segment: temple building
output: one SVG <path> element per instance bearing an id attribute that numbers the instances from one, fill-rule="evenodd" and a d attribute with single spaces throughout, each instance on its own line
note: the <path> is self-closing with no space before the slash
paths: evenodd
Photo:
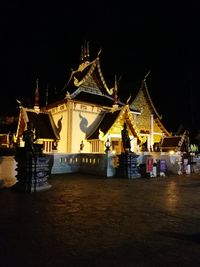
<path id="1" fill-rule="evenodd" d="M 125 124 L 130 138 L 131 147 L 131 151 L 138 153 L 142 151 L 152 151 L 156 150 L 156 144 L 160 143 L 164 136 L 169 136 L 171 135 L 165 128 L 150 96 L 147 86 L 145 77 L 135 98 L 130 104 L 128 99 L 126 103 L 120 101 L 118 97 L 118 87 L 117 76 L 113 77 L 113 86 L 108 86 L 104 78 L 100 62 L 100 51 L 93 60 L 90 59 L 89 44 L 85 42 L 81 49 L 80 64 L 76 70 L 72 70 L 69 78 L 61 93 L 59 98 L 45 107 L 40 109 L 38 103 L 38 83 L 36 87 L 35 98 L 35 105 L 32 110 L 21 107 L 19 122 L 16 137 L 19 141 L 22 136 L 23 132 L 26 128 L 26 122 L 32 121 L 36 132 L 39 137 L 39 142 L 43 142 L 45 152 L 52 152 L 53 150 L 59 153 L 76 153 L 80 152 L 87 153 L 103 153 L 105 150 L 105 144 L 108 139 L 111 146 L 111 150 L 119 154 L 123 151 L 122 140 L 121 133 Z"/>
<path id="2" fill-rule="evenodd" d="M 158 149 L 157 145 L 161 142 L 164 137 L 171 136 L 171 133 L 167 131 L 162 122 L 162 118 L 157 111 L 154 105 L 152 100 L 147 86 L 146 79 L 150 72 L 148 72 L 141 84 L 141 86 L 136 96 L 133 101 L 130 105 L 130 107 L 133 107 L 137 109 L 141 112 L 139 116 L 135 116 L 134 121 L 135 121 L 135 125 L 138 129 L 141 136 L 145 139 L 143 142 L 143 150 L 150 151 L 155 151 Z"/>

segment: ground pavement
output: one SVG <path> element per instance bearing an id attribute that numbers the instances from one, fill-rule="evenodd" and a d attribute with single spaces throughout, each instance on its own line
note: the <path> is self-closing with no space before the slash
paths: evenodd
<path id="1" fill-rule="evenodd" d="M 54 175 L 49 178 L 49 182 L 52 186 L 49 190 L 33 193 L 23 193 L 15 192 L 10 188 L 1 188 L 0 193 L 0 267 L 80 267 L 84 266 L 101 267 L 166 266 L 200 266 L 200 175 L 196 174 L 155 178 L 122 179 L 118 178 L 107 178 L 89 175 L 77 174 L 68 174 L 66 175 Z"/>

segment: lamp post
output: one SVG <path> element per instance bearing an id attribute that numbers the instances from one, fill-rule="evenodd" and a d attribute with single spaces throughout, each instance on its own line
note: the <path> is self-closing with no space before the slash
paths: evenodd
<path id="1" fill-rule="evenodd" d="M 111 143 L 108 137 L 105 143 L 106 150 L 104 151 L 106 152 L 110 151 Z"/>

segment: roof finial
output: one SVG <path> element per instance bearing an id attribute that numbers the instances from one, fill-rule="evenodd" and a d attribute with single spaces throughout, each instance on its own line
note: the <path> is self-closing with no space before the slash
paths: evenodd
<path id="1" fill-rule="evenodd" d="M 144 81 L 146 81 L 146 79 L 149 75 L 151 71 L 150 69 L 146 75 L 145 74 Z"/>
<path id="2" fill-rule="evenodd" d="M 17 104 L 18 102 L 19 107 L 22 107 L 22 104 L 20 100 L 16 99 Z"/>
<path id="3" fill-rule="evenodd" d="M 98 57 L 102 51 L 102 50 L 101 46 L 100 49 L 98 53 Z"/>
<path id="4" fill-rule="evenodd" d="M 39 84 L 38 86 L 39 82 L 39 80 L 37 77 L 36 82 L 35 95 L 35 99 L 34 110 L 36 111 L 40 111 L 39 104 Z"/>
<path id="5" fill-rule="evenodd" d="M 131 97 L 131 93 L 130 95 L 126 102 L 126 105 L 128 105 L 129 101 L 130 101 L 132 96 Z"/>
<path id="6" fill-rule="evenodd" d="M 118 108 L 118 102 L 117 104 L 118 100 L 118 94 L 117 96 L 118 90 L 118 86 L 117 77 L 115 74 L 115 78 L 114 93 L 114 98 L 113 109 L 111 110 L 116 111 Z"/>

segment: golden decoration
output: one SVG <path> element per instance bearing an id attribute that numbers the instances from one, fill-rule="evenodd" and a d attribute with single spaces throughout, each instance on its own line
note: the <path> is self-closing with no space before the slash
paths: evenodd
<path id="1" fill-rule="evenodd" d="M 107 138 L 101 130 L 100 128 L 99 131 L 99 140 L 104 142 L 108 139 Z"/>

